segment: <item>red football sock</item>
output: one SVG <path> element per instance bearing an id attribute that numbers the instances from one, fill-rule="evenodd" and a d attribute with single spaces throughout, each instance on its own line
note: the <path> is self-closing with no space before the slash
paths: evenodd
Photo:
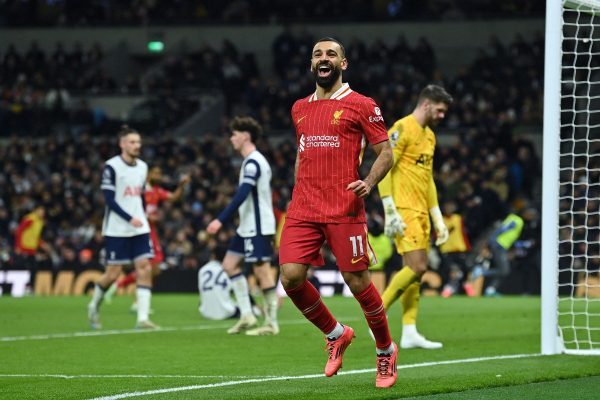
<path id="1" fill-rule="evenodd" d="M 306 279 L 304 283 L 293 289 L 286 289 L 286 292 L 290 298 L 303 315 L 325 334 L 331 332 L 335 327 L 337 322 L 323 302 L 317 289 Z"/>
<path id="2" fill-rule="evenodd" d="M 136 275 L 135 271 L 132 271 L 117 282 L 117 287 L 119 288 L 123 288 L 131 284 L 136 282 Z"/>
<path id="3" fill-rule="evenodd" d="M 375 286 L 371 283 L 365 290 L 354 296 L 360 304 L 369 326 L 375 338 L 377 348 L 382 349 L 386 349 L 390 346 L 392 341 L 382 300 Z"/>

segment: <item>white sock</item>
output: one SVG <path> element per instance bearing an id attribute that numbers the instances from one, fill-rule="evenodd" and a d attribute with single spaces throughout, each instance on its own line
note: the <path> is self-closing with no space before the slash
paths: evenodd
<path id="1" fill-rule="evenodd" d="M 230 278 L 232 285 L 235 297 L 242 317 L 253 314 L 249 296 L 249 291 L 246 277 L 241 273 Z"/>
<path id="2" fill-rule="evenodd" d="M 277 297 L 275 287 L 273 287 L 263 291 L 264 298 L 265 302 L 266 320 L 267 323 L 271 322 L 277 324 L 278 298 Z"/>
<path id="3" fill-rule="evenodd" d="M 382 349 L 376 348 L 377 355 L 389 355 L 393 353 L 394 348 L 394 344 L 393 341 L 387 349 Z"/>
<path id="4" fill-rule="evenodd" d="M 410 335 L 417 334 L 416 324 L 405 324 L 403 326 L 402 333 L 403 337 L 405 335 Z"/>
<path id="5" fill-rule="evenodd" d="M 114 294 L 116 292 L 117 288 L 117 283 L 115 282 L 106 290 L 105 294 L 110 296 Z"/>
<path id="6" fill-rule="evenodd" d="M 150 305 L 151 301 L 151 297 L 152 293 L 150 287 L 140 286 L 136 287 L 137 302 L 138 306 L 137 311 L 137 322 L 145 321 L 149 320 Z"/>
<path id="7" fill-rule="evenodd" d="M 104 292 L 105 292 L 102 287 L 98 284 L 95 284 L 93 295 L 91 302 L 91 303 L 96 310 L 98 309 L 101 303 L 104 296 Z"/>
<path id="8" fill-rule="evenodd" d="M 333 340 L 335 340 L 339 338 L 343 333 L 344 328 L 343 327 L 338 321 L 334 329 L 326 335 L 328 339 Z"/>

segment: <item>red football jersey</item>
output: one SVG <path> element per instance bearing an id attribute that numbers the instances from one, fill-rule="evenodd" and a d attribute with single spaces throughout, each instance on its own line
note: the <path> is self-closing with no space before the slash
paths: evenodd
<path id="1" fill-rule="evenodd" d="M 164 201 L 168 199 L 170 192 L 160 187 L 147 184 L 145 190 L 144 194 L 144 198 L 146 206 L 146 214 L 151 215 L 155 214 L 158 210 L 158 206 Z"/>
<path id="2" fill-rule="evenodd" d="M 287 214 L 291 218 L 321 223 L 358 223 L 366 221 L 364 202 L 351 191 L 345 190 L 348 184 L 359 179 L 358 171 L 367 143 L 376 144 L 388 140 L 388 135 L 380 109 L 372 99 L 355 92 L 345 83 L 331 98 L 318 100 L 315 93 L 306 98 L 296 101 L 292 109 L 292 117 L 296 129 L 298 153 L 298 168 L 291 202 Z"/>

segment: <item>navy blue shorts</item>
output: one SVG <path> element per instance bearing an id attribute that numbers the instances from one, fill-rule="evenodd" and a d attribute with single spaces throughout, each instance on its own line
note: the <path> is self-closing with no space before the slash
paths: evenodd
<path id="1" fill-rule="evenodd" d="M 236 253 L 244 257 L 245 262 L 253 263 L 262 262 L 271 262 L 273 254 L 272 244 L 273 236 L 271 235 L 259 235 L 252 237 L 243 238 L 236 233 L 229 243 L 228 252 Z"/>
<path id="2" fill-rule="evenodd" d="M 149 234 L 143 234 L 130 237 L 118 237 L 104 236 L 105 255 L 105 265 L 122 265 L 131 264 L 137 260 L 145 258 L 150 259 L 154 257 L 151 240 Z"/>

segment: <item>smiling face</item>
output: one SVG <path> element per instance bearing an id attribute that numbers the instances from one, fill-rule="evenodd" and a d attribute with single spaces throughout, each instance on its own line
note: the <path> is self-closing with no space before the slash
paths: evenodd
<path id="1" fill-rule="evenodd" d="M 315 78 L 317 85 L 325 89 L 331 89 L 341 78 L 342 71 L 347 69 L 348 64 L 343 51 L 340 45 L 333 41 L 325 41 L 316 43 L 313 49 L 311 61 L 311 70 Z"/>

